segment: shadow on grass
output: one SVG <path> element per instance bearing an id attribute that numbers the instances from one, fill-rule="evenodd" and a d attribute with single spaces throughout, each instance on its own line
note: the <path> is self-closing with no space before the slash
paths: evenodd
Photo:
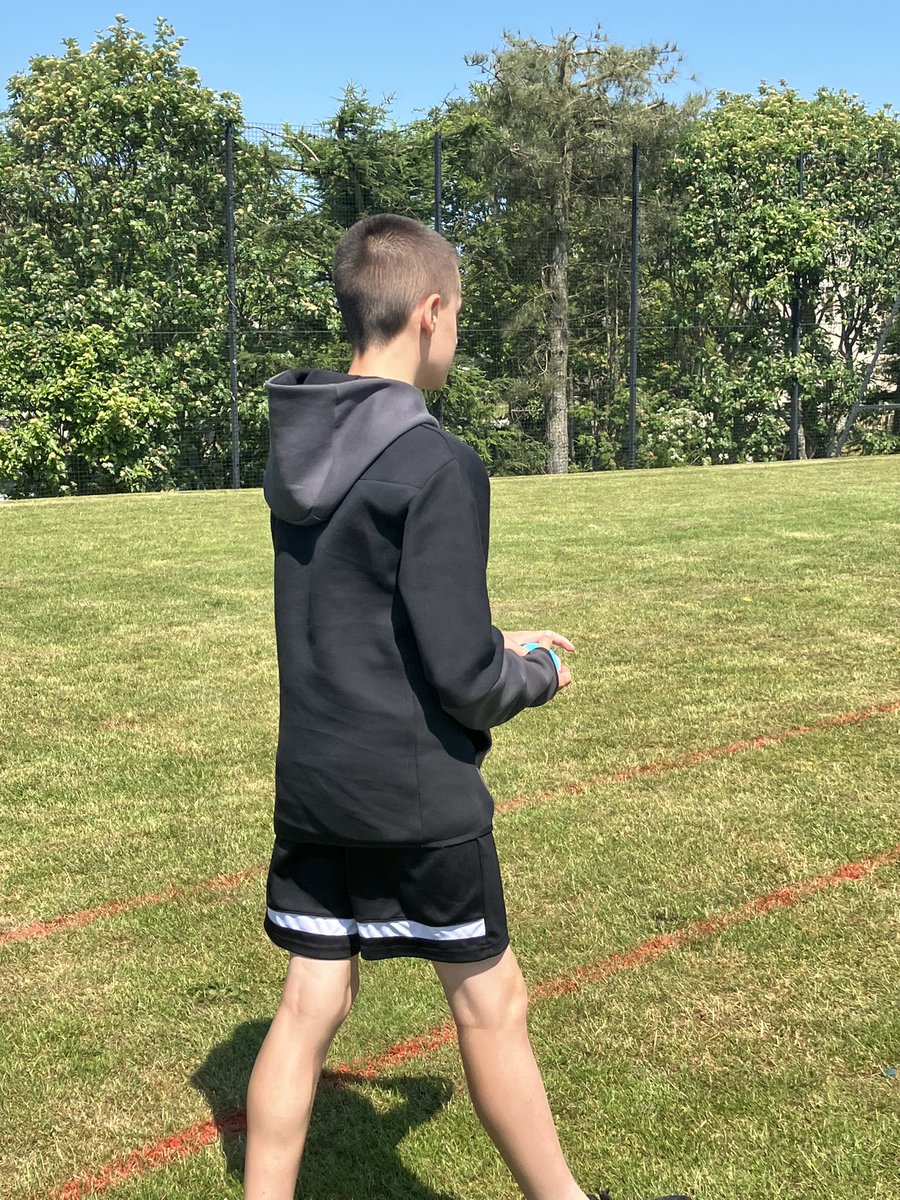
<path id="1" fill-rule="evenodd" d="M 449 1102 L 453 1089 L 448 1081 L 432 1075 L 382 1077 L 359 1084 L 346 1084 L 326 1075 L 320 1080 L 301 1169 L 299 1194 L 317 1200 L 458 1200 L 450 1193 L 434 1191 L 415 1178 L 397 1155 L 398 1142 L 413 1128 L 431 1119 Z M 233 1116 L 244 1104 L 250 1072 L 270 1022 L 258 1021 L 237 1026 L 229 1041 L 214 1047 L 191 1081 L 202 1092 L 217 1119 L 228 1172 L 242 1179 L 245 1142 L 242 1120 Z M 388 1097 L 387 1103 L 377 1105 L 361 1093 L 374 1089 Z"/>

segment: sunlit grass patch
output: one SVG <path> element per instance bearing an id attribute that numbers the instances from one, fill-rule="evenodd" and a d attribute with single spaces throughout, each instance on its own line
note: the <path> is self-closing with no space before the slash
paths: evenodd
<path id="1" fill-rule="evenodd" d="M 0 505 L 7 571 L 0 592 L 0 699 L 5 715 L 0 784 L 4 870 L 0 930 L 179 886 L 170 898 L 33 941 L 0 945 L 0 1126 L 4 1131 L 0 1195 L 22 1200 L 241 1103 L 249 1069 L 276 1003 L 285 962 L 261 933 L 277 712 L 268 521 L 260 493 L 213 493 Z M 532 987 L 900 843 L 895 784 L 900 774 L 900 714 L 894 712 L 614 783 L 612 773 L 789 730 L 898 699 L 897 461 L 873 459 L 792 467 L 495 480 L 491 572 L 495 621 L 504 628 L 553 627 L 575 640 L 574 685 L 550 704 L 498 729 L 484 773 L 498 801 L 524 800 L 496 822 L 514 945 Z M 534 1006 L 531 1022 L 565 1143 L 586 1186 L 613 1185 L 623 1199 L 686 1186 L 706 1200 L 751 1196 L 890 1200 L 897 1166 L 888 1122 L 898 1102 L 889 1046 L 896 1043 L 897 867 L 839 885 Z M 516 1194 L 474 1119 L 452 1045 L 406 1063 L 377 1084 L 325 1090 L 315 1121 L 303 1186 L 310 1197 L 505 1198 Z M 447 1019 L 442 995 L 425 963 L 365 965 L 362 996 L 332 1050 L 332 1063 L 372 1056 Z M 240 1137 L 117 1186 L 121 1197 L 239 1195 Z M 220 891 L 202 882 L 252 867 L 259 872 Z"/>

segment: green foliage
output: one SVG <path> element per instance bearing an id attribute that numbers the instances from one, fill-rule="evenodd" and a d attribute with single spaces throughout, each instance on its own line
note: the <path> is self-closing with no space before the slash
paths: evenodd
<path id="1" fill-rule="evenodd" d="M 430 223 L 434 208 L 432 140 L 428 122 L 416 122 L 402 130 L 391 120 L 388 105 L 369 102 L 365 90 L 348 85 L 336 115 L 315 134 L 286 130 L 286 143 L 296 156 L 306 176 L 315 184 L 319 208 L 337 231 L 347 228 L 363 216 L 384 212 L 395 212 Z"/>
<path id="2" fill-rule="evenodd" d="M 154 368 L 151 356 L 134 357 L 115 333 L 96 326 L 52 333 L 44 329 L 29 330 L 20 325 L 0 329 L 0 491 L 14 498 L 40 493 L 65 494 L 77 489 L 84 492 L 133 491 L 173 485 L 177 469 L 167 437 L 175 415 L 170 398 L 146 381 Z"/>
<path id="3" fill-rule="evenodd" d="M 867 455 L 900 454 L 900 435 L 892 430 L 874 429 L 861 426 L 856 432 L 853 444 L 860 454 Z"/>
<path id="4" fill-rule="evenodd" d="M 268 451 L 264 379 L 291 364 L 347 367 L 330 280 L 333 249 L 344 228 L 366 213 L 395 210 L 428 223 L 433 219 L 433 138 L 443 137 L 442 228 L 461 251 L 463 286 L 459 361 L 442 400 L 447 427 L 476 447 L 493 473 L 526 474 L 562 468 L 606 470 L 626 466 L 631 142 L 642 146 L 641 311 L 638 466 L 667 466 L 785 458 L 790 387 L 798 379 L 806 454 L 830 454 L 900 286 L 900 119 L 887 109 L 871 114 L 854 97 L 825 90 L 806 101 L 785 85 L 750 96 L 722 95 L 707 113 L 699 96 L 673 105 L 663 92 L 679 61 L 673 45 L 616 46 L 598 30 L 584 38 L 566 33 L 548 44 L 507 35 L 501 48 L 468 60 L 480 71 L 467 96 L 444 103 L 404 128 L 352 84 L 324 128 L 262 132 L 243 126 L 238 97 L 209 90 L 181 59 L 182 42 L 162 19 L 150 40 L 120 18 L 85 51 L 70 40 L 60 56 L 40 56 L 11 80 L 0 144 L 0 490 L 14 495 L 228 485 L 231 467 L 224 155 L 226 122 L 234 129 L 239 404 L 243 484 L 259 484 Z M 849 444 L 857 454 L 897 452 L 900 414 L 862 419 Z M 871 383 L 872 399 L 893 400 L 900 394 L 900 324 Z M 791 302 L 800 293 L 801 353 L 790 354 Z M 805 196 L 798 196 L 797 159 L 805 154 Z"/>
<path id="5" fill-rule="evenodd" d="M 519 475 L 542 474 L 546 469 L 546 447 L 542 438 L 530 436 L 512 414 L 509 399 L 511 390 L 510 380 L 489 377 L 477 364 L 463 357 L 458 359 L 450 375 L 443 396 L 443 415 L 445 429 L 475 447 L 490 473 L 498 475 Z"/>
<path id="6" fill-rule="evenodd" d="M 239 326 L 268 329 L 337 326 L 320 260 L 306 248 L 302 211 L 277 155 L 241 137 L 238 98 L 201 87 L 196 71 L 180 63 L 181 41 L 161 19 L 152 43 L 119 19 L 85 52 L 70 40 L 63 56 L 33 58 L 29 71 L 10 80 L 5 136 L 0 142 L 0 307 L 6 351 L 0 415 L 6 428 L 4 470 L 11 473 L 13 492 L 131 489 L 136 486 L 225 486 L 230 470 L 230 408 L 225 333 L 227 318 L 224 151 L 225 121 L 237 125 L 235 168 L 240 266 L 237 302 Z M 91 442 L 84 437 L 95 409 L 123 414 L 123 395 L 133 429 L 126 441 L 113 420 L 102 421 Z M 9 347 L 40 343 L 43 380 L 35 382 L 27 363 L 17 364 Z M 264 346 L 244 353 L 245 378 L 256 379 L 269 363 Z M 94 381 L 67 379 L 69 357 L 86 366 L 97 352 Z M 58 404 L 46 426 L 37 425 L 34 411 Z"/>
<path id="7" fill-rule="evenodd" d="M 10 151 L 2 195 L 2 284 L 28 309 L 31 300 L 48 324 L 63 328 L 78 322 L 145 330 L 194 328 L 222 307 L 222 141 L 224 120 L 238 116 L 235 97 L 219 97 L 199 85 L 195 70 L 179 65 L 180 42 L 162 20 L 151 46 L 121 19 L 84 54 L 72 40 L 64 56 L 33 58 L 29 73 L 11 78 L 6 117 Z"/>
<path id="8" fill-rule="evenodd" d="M 667 305 L 671 320 L 689 327 L 676 350 L 676 364 L 667 368 L 667 386 L 700 411 L 710 410 L 721 436 L 711 461 L 733 461 L 748 454 L 771 458 L 779 453 L 778 422 L 786 429 L 786 408 L 792 379 L 799 379 L 805 441 L 809 455 L 830 454 L 900 285 L 897 268 L 900 232 L 900 121 L 887 109 L 871 115 L 855 97 L 822 89 L 811 102 L 784 88 L 762 88 L 758 97 L 721 95 L 717 106 L 686 131 L 669 171 L 669 188 L 683 206 L 673 240 Z M 791 304 L 795 292 L 801 296 L 802 355 L 794 360 L 790 348 Z M 804 195 L 800 196 L 799 156 L 803 155 Z"/>

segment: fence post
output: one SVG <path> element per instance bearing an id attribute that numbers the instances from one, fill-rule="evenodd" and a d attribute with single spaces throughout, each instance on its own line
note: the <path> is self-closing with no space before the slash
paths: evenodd
<path id="1" fill-rule="evenodd" d="M 636 469 L 636 446 L 637 424 L 636 405 L 638 361 L 639 249 L 640 147 L 634 142 L 632 150 L 632 199 L 631 222 L 631 274 L 630 329 L 629 333 L 630 349 L 629 383 L 629 469 Z"/>
<path id="2" fill-rule="evenodd" d="M 434 133 L 434 227 L 437 233 L 442 233 L 442 218 L 441 214 L 442 194 L 442 136 L 439 130 Z"/>
<path id="3" fill-rule="evenodd" d="M 240 440 L 238 406 L 237 329 L 236 270 L 234 203 L 234 123 L 229 119 L 225 123 L 226 226 L 227 281 L 228 295 L 228 350 L 230 370 L 232 465 L 232 488 L 240 489 Z"/>
<path id="4" fill-rule="evenodd" d="M 801 293 L 802 281 L 800 272 L 795 272 L 793 279 L 793 294 L 791 304 L 791 355 L 795 360 L 800 351 Z M 795 366 L 791 395 L 789 455 L 790 460 L 799 460 L 799 379 Z M 798 198 L 804 199 L 804 178 L 805 154 L 801 151 L 798 156 Z"/>

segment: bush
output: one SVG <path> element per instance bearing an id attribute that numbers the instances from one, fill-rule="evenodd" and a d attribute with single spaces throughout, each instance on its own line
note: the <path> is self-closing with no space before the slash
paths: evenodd
<path id="1" fill-rule="evenodd" d="M 11 497 L 130 491 L 173 485 L 178 448 L 171 445 L 176 412 L 169 397 L 147 385 L 154 366 L 149 354 L 138 355 L 114 333 L 96 326 L 54 333 L 30 327 L 8 325 L 0 330 L 0 488 Z"/>

